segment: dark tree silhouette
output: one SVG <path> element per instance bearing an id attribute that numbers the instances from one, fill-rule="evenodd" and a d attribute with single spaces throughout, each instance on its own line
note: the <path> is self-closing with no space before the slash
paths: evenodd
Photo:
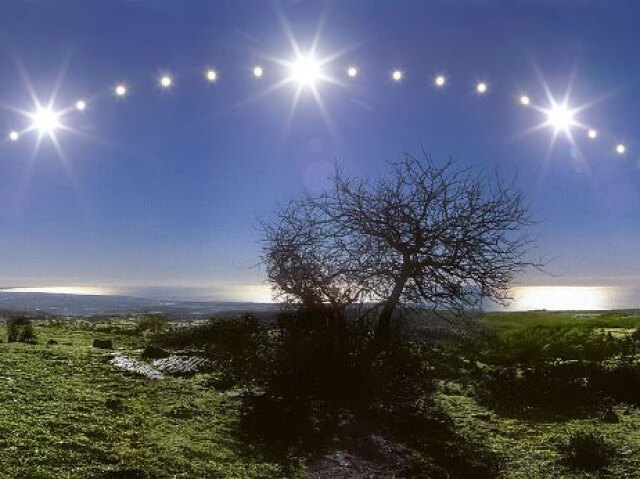
<path id="1" fill-rule="evenodd" d="M 509 286 L 517 272 L 538 264 L 527 258 L 532 242 L 523 232 L 532 222 L 520 191 L 501 182 L 498 176 L 458 167 L 452 159 L 438 165 L 425 153 L 421 159 L 406 154 L 401 161 L 391 164 L 391 173 L 375 180 L 351 178 L 337 167 L 331 190 L 319 195 L 303 195 L 277 212 L 276 221 L 263 223 L 264 235 L 263 252 L 268 278 L 279 294 L 306 305 L 330 304 L 337 316 L 351 303 L 370 302 L 380 305 L 376 333 L 377 339 L 384 342 L 389 337 L 393 314 L 399 304 L 428 306 L 437 311 L 452 310 L 460 313 L 477 306 L 484 297 L 503 304 L 509 300 Z"/>

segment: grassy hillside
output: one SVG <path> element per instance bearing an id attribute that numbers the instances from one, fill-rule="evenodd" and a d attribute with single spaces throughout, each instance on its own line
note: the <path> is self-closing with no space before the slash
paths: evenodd
<path id="1" fill-rule="evenodd" d="M 168 376 L 158 381 L 124 373 L 109 363 L 109 351 L 92 347 L 93 339 L 109 339 L 125 355 L 136 359 L 154 335 L 140 329 L 140 320 L 113 319 L 98 321 L 39 321 L 34 325 L 38 344 L 6 343 L 6 324 L 0 324 L 0 478 L 146 478 L 279 477 L 303 475 L 305 457 L 290 457 L 280 464 L 268 459 L 241 437 L 239 428 L 244 402 L 238 385 L 228 384 L 220 389 L 215 372 L 185 378 Z M 416 410 L 451 423 L 456 436 L 446 436 L 443 441 L 457 440 L 493 453 L 499 462 L 499 478 L 535 478 L 638 477 L 640 473 L 640 370 L 636 329 L 640 316 L 631 312 L 588 313 L 491 313 L 480 319 L 482 326 L 466 336 L 425 349 L 423 360 L 432 372 L 435 388 L 430 397 L 413 397 Z M 567 445 L 572 437 L 589 438 L 592 432 L 612 449 L 605 466 L 595 470 L 568 462 Z M 408 449 L 413 465 L 411 474 L 420 477 L 420 466 L 432 460 L 431 442 L 418 440 Z M 206 347 L 203 330 L 186 328 L 168 339 Z M 348 451 L 351 444 L 335 440 L 316 452 L 322 454 L 333 449 Z M 395 440 L 403 441 L 386 427 L 379 430 Z M 593 454 L 598 454 L 604 446 L 595 445 Z M 278 424 L 283 431 L 294 425 Z M 462 442 L 448 445 L 457 449 Z M 430 435 L 428 426 L 422 433 Z"/>
<path id="2" fill-rule="evenodd" d="M 234 434 L 238 417 L 239 399 L 219 392 L 203 383 L 202 376 L 190 379 L 168 378 L 162 381 L 154 381 L 122 374 L 104 361 L 105 351 L 90 347 L 94 338 L 111 338 L 119 347 L 136 348 L 142 344 L 143 336 L 133 333 L 134 323 L 117 321 L 108 324 L 57 323 L 35 326 L 39 344 L 3 343 L 0 347 L 0 478 L 177 477 L 278 477 L 278 467 L 252 458 Z M 57 340 L 58 345 L 45 345 L 49 339 Z M 5 328 L 0 328 L 0 337 L 6 338 Z"/>

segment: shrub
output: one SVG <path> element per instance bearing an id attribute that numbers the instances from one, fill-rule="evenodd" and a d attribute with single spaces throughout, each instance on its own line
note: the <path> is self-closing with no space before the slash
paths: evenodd
<path id="1" fill-rule="evenodd" d="M 12 317 L 7 320 L 7 338 L 8 342 L 15 342 L 36 343 L 36 336 L 33 327 L 32 321 L 27 317 L 19 316 L 21 317 Z"/>
<path id="2" fill-rule="evenodd" d="M 559 445 L 558 449 L 563 458 L 563 462 L 571 468 L 588 471 L 596 471 L 609 466 L 612 461 L 615 451 L 614 447 L 599 434 L 590 432 L 580 431 L 570 436 L 567 441 Z"/>
<path id="3" fill-rule="evenodd" d="M 159 315 L 147 314 L 139 318 L 136 325 L 136 331 L 139 333 L 149 332 L 154 334 L 159 333 L 167 329 L 168 325 L 167 319 Z"/>

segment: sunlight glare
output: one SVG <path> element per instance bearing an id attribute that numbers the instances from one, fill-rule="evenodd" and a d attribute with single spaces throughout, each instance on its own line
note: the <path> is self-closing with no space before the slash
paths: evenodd
<path id="1" fill-rule="evenodd" d="M 358 71 L 356 67 L 352 66 L 350 66 L 347 70 L 347 74 L 350 78 L 354 78 L 358 75 Z"/>
<path id="2" fill-rule="evenodd" d="M 476 86 L 476 90 L 478 94 L 483 95 L 488 91 L 488 86 L 486 82 L 479 82 Z"/>
<path id="3" fill-rule="evenodd" d="M 125 85 L 121 84 L 118 84 L 114 89 L 115 94 L 120 97 L 122 97 L 126 95 L 127 93 L 127 88 Z"/>
<path id="4" fill-rule="evenodd" d="M 396 82 L 398 82 L 402 80 L 403 78 L 403 72 L 399 70 L 394 70 L 392 74 L 392 79 Z"/>
<path id="5" fill-rule="evenodd" d="M 626 152 L 626 147 L 624 144 L 620 143 L 616 145 L 616 152 L 620 155 L 624 155 Z"/>
<path id="6" fill-rule="evenodd" d="M 608 288 L 604 287 L 582 286 L 523 286 L 514 288 L 514 303 L 511 309 L 524 310 L 599 310 L 608 308 Z"/>
<path id="7" fill-rule="evenodd" d="M 598 134 L 597 130 L 593 129 L 589 129 L 587 134 L 590 139 L 596 139 L 598 135 Z"/>
<path id="8" fill-rule="evenodd" d="M 443 87 L 446 83 L 446 77 L 443 75 L 437 75 L 435 79 L 435 85 L 438 87 Z"/>
<path id="9" fill-rule="evenodd" d="M 526 106 L 530 105 L 531 99 L 530 101 L 530 97 L 526 95 L 522 95 L 520 98 L 520 104 L 524 106 Z"/>
<path id="10" fill-rule="evenodd" d="M 86 102 L 83 100 L 78 100 L 75 105 L 76 110 L 80 111 L 84 111 L 86 108 Z"/>
<path id="11" fill-rule="evenodd" d="M 261 78 L 263 75 L 263 68 L 260 66 L 255 66 L 253 69 L 253 76 L 257 78 Z"/>
<path id="12" fill-rule="evenodd" d="M 20 136 L 18 132 L 14 130 L 13 130 L 9 133 L 8 137 L 10 141 L 15 142 L 19 139 L 19 135 Z"/>

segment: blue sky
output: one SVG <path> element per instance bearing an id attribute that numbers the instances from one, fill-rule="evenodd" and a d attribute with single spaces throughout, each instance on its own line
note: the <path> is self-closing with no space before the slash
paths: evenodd
<path id="1" fill-rule="evenodd" d="M 260 257 L 256 216 L 268 217 L 277 205 L 305 188 L 319 190 L 336 157 L 355 175 L 382 175 L 386 161 L 424 147 L 436 158 L 455 157 L 464 165 L 499 169 L 507 178 L 513 175 L 530 200 L 541 254 L 549 257 L 548 274 L 522 277 L 524 284 L 591 285 L 635 284 L 640 264 L 637 238 L 640 234 L 640 63 L 634 50 L 640 42 L 640 7 L 633 1 L 508 2 L 493 1 L 279 1 L 7 1 L 0 3 L 0 271 L 2 285 L 80 284 L 206 288 L 216 299 L 254 298 L 263 273 L 254 267 Z M 322 68 L 341 83 L 318 83 L 325 115 L 309 92 L 303 93 L 291 120 L 287 122 L 296 87 L 292 84 L 264 93 L 287 74 L 270 59 L 293 57 L 281 19 L 285 19 L 303 50 L 308 48 L 323 18 L 317 56 L 343 53 Z M 550 152 L 551 127 L 526 135 L 521 134 L 545 119 L 538 111 L 518 105 L 518 95 L 525 91 L 537 105 L 548 106 L 538 68 L 553 94 L 562 98 L 573 75 L 571 106 L 595 103 L 577 115 L 579 121 L 599 130 L 597 141 L 588 140 L 583 129 L 574 128 L 575 146 L 561 134 Z M 29 120 L 12 109 L 32 110 L 33 104 L 26 82 L 27 76 L 40 100 L 46 101 L 59 84 L 54 106 L 62 110 L 82 97 L 89 102 L 86 112 L 68 112 L 61 120 L 73 131 L 57 131 L 63 159 L 46 137 L 34 154 L 35 132 L 24 133 L 16 143 L 4 139 L 10 130 L 28 128 Z M 166 92 L 157 85 L 160 73 L 171 73 L 176 85 Z M 125 99 L 114 98 L 111 88 L 121 80 L 131 88 Z M 490 92 L 481 98 L 474 92 L 475 82 L 486 79 Z M 204 70 L 213 66 L 220 76 L 215 84 L 206 84 Z M 443 90 L 432 86 L 435 74 L 444 73 L 449 81 Z M 251 68 L 258 63 L 266 70 L 263 79 L 252 78 Z M 406 74 L 398 85 L 389 79 L 394 67 Z M 360 73 L 353 81 L 344 72 L 353 63 Z M 614 152 L 619 141 L 629 148 L 623 157 Z"/>

